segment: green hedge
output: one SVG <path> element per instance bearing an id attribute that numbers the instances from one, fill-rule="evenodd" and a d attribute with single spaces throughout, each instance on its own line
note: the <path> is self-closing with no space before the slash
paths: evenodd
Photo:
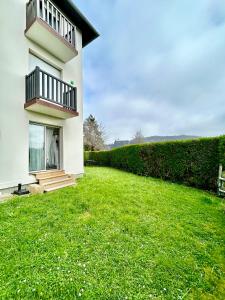
<path id="1" fill-rule="evenodd" d="M 225 136 L 220 137 L 196 139 L 194 140 L 162 142 L 158 143 L 151 143 L 139 145 L 130 145 L 108 151 L 90 152 L 85 152 L 85 161 L 90 160 L 94 160 L 97 165 L 114 167 L 140 175 L 155 177 L 192 186 L 199 188 L 216 191 L 217 187 L 217 181 L 219 164 L 222 163 L 225 167 Z"/>

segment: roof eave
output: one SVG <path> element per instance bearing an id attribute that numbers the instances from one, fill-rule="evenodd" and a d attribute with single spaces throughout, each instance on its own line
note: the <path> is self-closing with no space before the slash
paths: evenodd
<path id="1" fill-rule="evenodd" d="M 100 34 L 97 31 L 94 27 L 89 21 L 81 12 L 76 6 L 73 2 L 72 0 L 63 0 L 65 1 L 57 0 L 53 0 L 58 7 L 67 15 L 82 32 L 83 42 L 82 46 L 85 47 L 97 38 L 98 38 Z"/>

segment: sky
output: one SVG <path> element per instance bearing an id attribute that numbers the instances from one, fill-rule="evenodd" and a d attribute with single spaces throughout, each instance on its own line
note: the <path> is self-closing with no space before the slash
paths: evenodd
<path id="1" fill-rule="evenodd" d="M 225 0 L 140 0 L 136 1 L 126 0 L 73 0 L 77 6 L 100 33 L 100 37 L 84 49 L 83 63 L 84 67 L 84 118 L 92 113 L 104 127 L 109 142 L 119 139 L 131 139 L 137 130 L 141 129 L 144 136 L 159 135 L 178 135 L 183 134 L 203 136 L 213 136 L 225 133 Z"/>

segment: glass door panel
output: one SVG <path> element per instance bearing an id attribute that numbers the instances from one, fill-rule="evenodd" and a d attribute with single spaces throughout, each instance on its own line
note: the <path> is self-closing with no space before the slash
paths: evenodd
<path id="1" fill-rule="evenodd" d="M 60 168 L 59 149 L 60 140 L 59 137 L 59 128 L 56 128 L 46 127 L 46 169 L 49 170 L 54 169 L 58 169 Z"/>
<path id="2" fill-rule="evenodd" d="M 40 125 L 30 124 L 29 127 L 29 168 L 30 172 L 37 171 L 45 170 L 45 127 Z"/>

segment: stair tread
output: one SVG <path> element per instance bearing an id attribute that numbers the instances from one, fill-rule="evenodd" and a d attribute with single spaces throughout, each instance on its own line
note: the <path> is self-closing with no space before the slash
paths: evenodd
<path id="1" fill-rule="evenodd" d="M 58 170 L 60 169 L 53 169 L 51 170 L 44 171 L 33 173 L 37 175 L 39 174 L 43 174 L 57 172 L 66 171 L 62 169 Z"/>
<path id="2" fill-rule="evenodd" d="M 71 181 L 71 183 L 63 184 L 56 187 L 49 188 L 45 188 L 44 190 L 45 192 L 49 192 L 64 188 L 65 187 L 74 186 L 75 184 L 75 182 L 72 183 Z"/>
<path id="3" fill-rule="evenodd" d="M 35 173 L 32 174 L 36 176 L 46 175 L 54 173 L 65 172 L 64 170 L 52 170 L 48 171 L 43 171 Z"/>
<path id="4" fill-rule="evenodd" d="M 74 183 L 74 180 L 68 176 L 66 177 L 68 178 L 60 179 L 52 180 L 52 181 L 40 184 L 40 185 L 45 186 L 53 184 L 55 184 L 69 181 L 73 181 Z"/>
<path id="5" fill-rule="evenodd" d="M 46 175 L 42 177 L 41 175 L 41 177 L 37 176 L 36 177 L 38 180 L 49 179 L 64 176 L 62 175 L 67 175 L 61 171 L 60 173 L 56 174 L 49 174 L 47 175 L 46 173 Z"/>
<path id="6" fill-rule="evenodd" d="M 39 183 L 39 184 L 43 184 L 54 181 L 55 180 L 65 179 L 69 178 L 69 175 L 67 174 L 63 174 L 60 176 L 58 176 L 50 178 L 38 179 Z"/>

